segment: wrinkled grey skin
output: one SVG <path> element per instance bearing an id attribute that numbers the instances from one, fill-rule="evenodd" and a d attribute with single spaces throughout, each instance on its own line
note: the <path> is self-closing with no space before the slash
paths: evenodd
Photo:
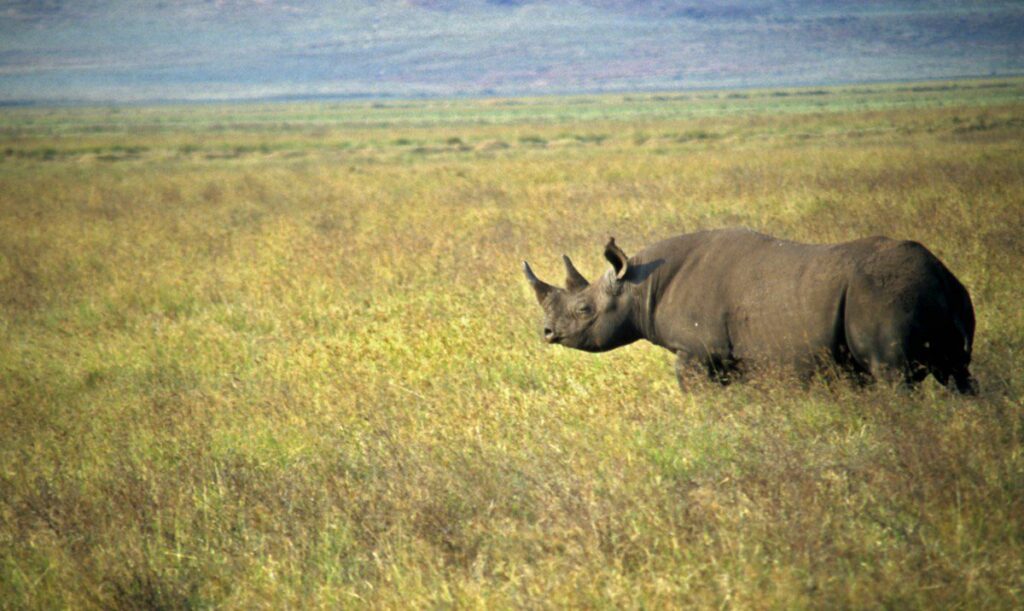
<path id="1" fill-rule="evenodd" d="M 695 367 L 723 384 L 747 370 L 762 366 L 785 367 L 807 376 L 834 366 L 865 382 L 878 379 L 914 386 L 931 373 L 939 382 L 968 395 L 978 391 L 969 370 L 975 322 L 970 295 L 944 264 L 918 242 L 873 237 L 833 245 L 813 245 L 786 241 L 744 229 L 727 229 L 685 234 L 656 243 L 630 258 L 610 239 L 603 253 L 613 268 L 591 285 L 564 255 L 567 277 L 565 290 L 540 281 L 525 262 L 524 271 L 545 313 L 543 336 L 547 342 L 592 352 L 603 352 L 644 338 L 677 354 L 677 374 L 683 390 L 685 372 Z"/>

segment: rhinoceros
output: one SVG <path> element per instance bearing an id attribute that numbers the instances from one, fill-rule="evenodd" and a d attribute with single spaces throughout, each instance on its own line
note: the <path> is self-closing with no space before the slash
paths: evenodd
<path id="1" fill-rule="evenodd" d="M 686 390 L 687 371 L 695 370 L 724 385 L 748 371 L 770 368 L 792 371 L 807 379 L 824 370 L 843 371 L 865 384 L 879 379 L 913 388 L 930 374 L 941 384 L 966 394 L 977 393 L 977 383 L 969 372 L 975 323 L 972 301 L 964 286 L 935 255 L 918 242 L 877 236 L 836 244 L 806 244 L 780 239 L 745 229 L 723 229 L 684 234 L 661 241 L 629 258 L 611 237 L 603 251 L 612 268 L 591 285 L 564 254 L 566 289 L 540 281 L 525 261 L 523 270 L 544 311 L 543 340 L 588 352 L 603 352 L 644 339 L 677 354 L 676 371 L 681 389 Z"/>

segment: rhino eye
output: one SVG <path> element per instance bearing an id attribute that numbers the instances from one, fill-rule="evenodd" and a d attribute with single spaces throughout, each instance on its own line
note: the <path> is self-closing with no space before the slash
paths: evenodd
<path id="1" fill-rule="evenodd" d="M 576 312 L 580 315 L 584 316 L 588 316 L 592 314 L 593 309 L 590 305 L 586 303 L 581 303 L 576 308 Z"/>

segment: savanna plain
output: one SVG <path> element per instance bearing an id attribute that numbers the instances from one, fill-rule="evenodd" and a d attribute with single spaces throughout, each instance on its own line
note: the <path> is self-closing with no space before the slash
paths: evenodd
<path id="1" fill-rule="evenodd" d="M 1024 80 L 556 98 L 0 110 L 0 608 L 600 607 L 605 608 L 1022 608 L 1024 592 Z M 973 364 L 981 395 L 958 397 L 930 380 L 915 392 L 824 378 L 809 384 L 769 374 L 726 387 L 699 381 L 680 394 L 670 353 L 643 343 L 598 356 L 543 344 L 540 312 L 520 271 L 524 258 L 547 281 L 561 283 L 563 252 L 590 278 L 603 272 L 602 245 L 612 235 L 627 253 L 679 232 L 740 225 L 799 241 L 830 242 L 878 234 L 920 240 L 941 257 L 972 293 L 978 321 Z"/>

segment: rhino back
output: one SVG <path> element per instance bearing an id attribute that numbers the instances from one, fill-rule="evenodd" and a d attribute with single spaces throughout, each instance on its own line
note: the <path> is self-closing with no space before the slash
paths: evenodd
<path id="1" fill-rule="evenodd" d="M 686 235 L 657 244 L 639 255 L 643 260 L 664 259 L 666 263 L 652 288 L 653 326 L 657 343 L 670 349 L 702 357 L 708 355 L 741 359 L 762 358 L 799 364 L 810 355 L 834 350 L 841 327 L 843 289 L 853 266 L 842 245 L 810 245 L 781 240 L 747 230 L 719 230 Z"/>

